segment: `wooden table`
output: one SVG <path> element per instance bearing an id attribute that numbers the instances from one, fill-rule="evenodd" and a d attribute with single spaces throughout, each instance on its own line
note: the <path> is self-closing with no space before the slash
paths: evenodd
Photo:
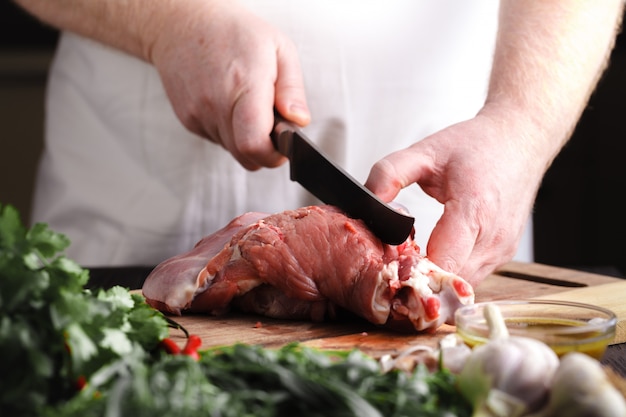
<path id="1" fill-rule="evenodd" d="M 202 338 L 204 347 L 224 346 L 236 343 L 257 344 L 267 347 L 279 347 L 292 342 L 298 342 L 304 345 L 324 349 L 350 349 L 357 348 L 374 357 L 379 357 L 384 354 L 396 354 L 417 344 L 436 348 L 442 337 L 455 331 L 454 326 L 444 325 L 433 333 L 415 334 L 400 334 L 373 326 L 364 320 L 355 317 L 330 323 L 317 323 L 272 319 L 232 312 L 220 317 L 201 315 L 187 315 L 173 318 L 191 333 L 197 334 Z M 626 297 L 626 280 L 596 274 L 537 264 L 511 262 L 484 280 L 476 289 L 476 301 L 541 297 L 566 299 L 600 305 L 611 308 L 618 314 L 619 320 L 615 341 L 606 352 L 602 362 L 626 378 Z M 184 333 L 175 330 L 171 336 L 182 345 L 184 341 Z"/>

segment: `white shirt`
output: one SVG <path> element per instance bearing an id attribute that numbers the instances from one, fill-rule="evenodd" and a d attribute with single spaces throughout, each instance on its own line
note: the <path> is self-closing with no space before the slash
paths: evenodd
<path id="1" fill-rule="evenodd" d="M 173 255 L 189 250 L 200 238 L 224 226 L 233 218 L 247 211 L 277 212 L 319 202 L 289 178 L 288 165 L 254 172 L 245 171 L 224 149 L 187 131 L 174 114 L 155 69 L 143 61 L 74 34 L 63 33 L 50 74 L 47 99 L 46 144 L 38 175 L 32 219 L 48 223 L 55 230 L 67 234 L 72 243 L 66 254 L 85 266 L 154 265 Z M 449 125 L 473 117 L 482 106 L 486 93 L 497 27 L 498 1 L 346 0 L 249 0 L 241 2 L 287 34 L 298 48 L 312 120 L 304 132 L 355 178 L 363 182 L 375 161 Z M 442 212 L 442 206 L 414 185 L 402 191 L 396 201 L 406 206 L 416 218 L 416 241 L 425 248 L 429 235 Z M 516 260 L 531 260 L 531 236 L 528 232 Z"/>

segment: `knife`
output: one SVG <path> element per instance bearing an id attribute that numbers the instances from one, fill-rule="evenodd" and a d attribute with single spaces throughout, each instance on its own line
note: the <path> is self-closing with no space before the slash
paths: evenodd
<path id="1" fill-rule="evenodd" d="M 381 200 L 339 166 L 334 163 L 293 124 L 287 121 L 276 113 L 273 131 L 270 136 L 275 148 L 290 160 L 290 179 L 297 182 L 319 199 L 326 204 L 337 206 L 353 218 L 362 219 L 372 232 L 382 241 L 387 244 L 396 245 L 404 242 L 412 232 L 415 219 L 396 210 Z"/>

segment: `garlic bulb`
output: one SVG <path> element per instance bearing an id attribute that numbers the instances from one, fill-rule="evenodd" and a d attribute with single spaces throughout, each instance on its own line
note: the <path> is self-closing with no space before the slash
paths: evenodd
<path id="1" fill-rule="evenodd" d="M 511 336 L 509 335 L 499 310 L 495 305 L 486 305 L 485 316 L 490 328 L 490 339 L 488 343 L 474 348 L 459 375 L 459 388 L 462 393 L 474 406 L 474 417 L 483 416 L 504 416 L 509 417 L 520 416 L 541 407 L 546 403 L 551 382 L 559 363 L 557 355 L 545 344 L 535 339 Z"/>
<path id="2" fill-rule="evenodd" d="M 560 365 L 555 374 L 552 384 L 552 390 L 548 404 L 543 410 L 528 417 L 557 417 L 561 416 L 576 417 L 626 417 L 626 401 L 619 391 L 612 385 L 602 367 L 598 361 L 584 354 L 577 352 L 572 352 L 562 357 Z"/>

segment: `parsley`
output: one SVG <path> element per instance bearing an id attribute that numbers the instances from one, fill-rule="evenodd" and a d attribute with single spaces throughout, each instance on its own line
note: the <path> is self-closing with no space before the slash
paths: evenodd
<path id="1" fill-rule="evenodd" d="M 149 307 L 141 297 L 120 286 L 94 293 L 84 288 L 89 278 L 88 272 L 62 254 L 71 242 L 42 223 L 25 230 L 14 207 L 0 205 L 0 408 L 2 415 L 59 417 L 134 416 L 174 415 L 178 417 L 212 416 L 216 417 L 333 416 L 377 417 L 382 416 L 470 416 L 471 408 L 455 388 L 455 376 L 444 369 L 431 373 L 420 365 L 412 374 L 397 370 L 383 373 L 378 362 L 357 350 L 350 352 L 331 352 L 314 350 L 294 344 L 275 350 L 255 346 L 237 345 L 201 351 L 199 361 L 188 355 L 169 355 L 158 345 L 168 334 L 168 320 L 159 312 Z"/>
<path id="2" fill-rule="evenodd" d="M 345 352 L 323 352 L 293 344 L 277 350 L 239 344 L 223 348 L 204 351 L 199 362 L 185 355 L 165 355 L 151 364 L 137 358 L 123 358 L 103 369 L 93 377 L 88 389 L 47 416 L 84 417 L 105 415 L 110 416 L 130 415 L 137 417 L 160 415 L 174 415 L 179 417 L 212 416 L 218 417 L 333 416 L 375 417 L 390 416 L 471 416 L 471 408 L 454 388 L 454 376 L 446 370 L 431 373 L 421 365 L 412 373 L 396 370 L 382 374 L 378 362 L 359 351 Z"/>
<path id="3" fill-rule="evenodd" d="M 22 225 L 17 210 L 11 206 L 0 206 L 0 376 L 0 407 L 6 415 L 40 415 L 45 407 L 68 400 L 76 394 L 80 380 L 88 377 L 103 366 L 135 351 L 143 352 L 153 349 L 168 332 L 167 323 L 161 314 L 150 308 L 141 297 L 119 287 L 94 293 L 83 288 L 89 279 L 88 272 L 61 253 L 70 245 L 68 237 L 50 230 L 45 224 L 36 224 L 29 231 Z"/>

